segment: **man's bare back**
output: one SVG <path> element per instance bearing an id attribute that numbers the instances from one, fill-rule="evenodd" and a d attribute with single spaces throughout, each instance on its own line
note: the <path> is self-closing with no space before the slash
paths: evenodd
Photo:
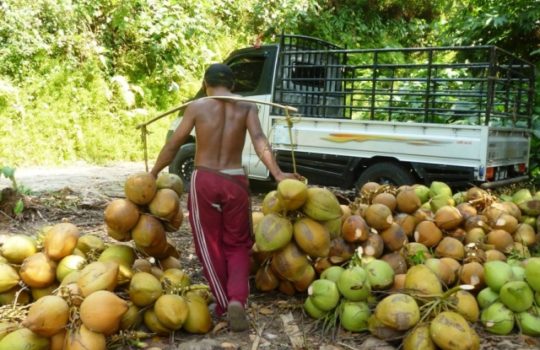
<path id="1" fill-rule="evenodd" d="M 186 111 L 186 115 L 193 114 L 196 137 L 198 141 L 195 159 L 195 166 L 202 166 L 214 169 L 234 169 L 242 167 L 242 152 L 245 141 L 247 126 L 247 120 L 250 112 L 256 112 L 256 107 L 250 103 L 213 99 L 204 99 L 191 104 Z"/>

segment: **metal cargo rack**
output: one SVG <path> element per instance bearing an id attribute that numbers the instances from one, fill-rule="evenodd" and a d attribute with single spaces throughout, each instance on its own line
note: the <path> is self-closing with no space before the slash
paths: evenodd
<path id="1" fill-rule="evenodd" d="M 308 117 L 434 123 L 448 123 L 530 128 L 532 115 L 535 73 L 533 64 L 495 46 L 358 49 L 343 49 L 324 41 L 306 36 L 281 35 L 279 63 L 273 101 L 297 107 L 301 116 Z M 276 115 L 284 112 L 274 109 Z"/>

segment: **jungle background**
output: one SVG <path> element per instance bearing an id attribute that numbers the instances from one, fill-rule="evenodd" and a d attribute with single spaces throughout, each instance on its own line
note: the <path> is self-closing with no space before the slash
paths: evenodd
<path id="1" fill-rule="evenodd" d="M 315 36 L 348 48 L 416 47 L 423 46 L 495 44 L 540 66 L 540 0 L 271 0 L 128 0 L 0 0 L 0 166 L 56 165 L 82 161 L 92 164 L 104 164 L 115 161 L 137 161 L 143 158 L 138 125 L 173 107 L 185 102 L 200 87 L 202 74 L 207 64 L 223 60 L 233 49 L 253 44 L 259 35 L 265 43 L 272 42 L 280 32 Z M 152 124 L 148 147 L 150 159 L 155 156 L 163 144 L 166 130 L 174 116 Z M 531 149 L 531 175 L 540 178 L 540 143 L 535 136 Z M 536 78 L 535 132 L 540 136 L 540 79 Z"/>

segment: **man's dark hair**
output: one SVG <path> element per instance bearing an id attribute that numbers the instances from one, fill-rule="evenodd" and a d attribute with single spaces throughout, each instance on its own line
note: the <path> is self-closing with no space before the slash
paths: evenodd
<path id="1" fill-rule="evenodd" d="M 234 75 L 230 67 L 224 64 L 217 63 L 209 66 L 206 70 L 204 76 L 204 80 L 208 86 L 214 87 L 218 86 L 222 86 L 232 90 L 234 83 Z"/>

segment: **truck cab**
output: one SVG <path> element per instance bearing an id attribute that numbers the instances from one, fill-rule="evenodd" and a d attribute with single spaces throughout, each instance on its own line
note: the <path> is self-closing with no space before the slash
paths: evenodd
<path id="1" fill-rule="evenodd" d="M 279 165 L 285 171 L 296 171 L 307 177 L 310 183 L 345 188 L 358 187 L 369 181 L 399 185 L 443 181 L 455 186 L 467 186 L 474 184 L 485 187 L 494 187 L 527 179 L 535 72 L 532 64 L 494 46 L 363 49 L 344 49 L 316 38 L 296 35 L 281 35 L 279 43 L 235 50 L 225 61 L 235 73 L 235 93 L 253 100 L 277 103 L 297 108 L 298 112 L 290 118 L 284 110 L 260 103 L 259 118 L 274 151 Z M 169 169 L 188 182 L 192 171 L 196 140 L 192 137 L 180 149 Z M 250 178 L 262 180 L 272 180 L 266 168 L 258 158 L 248 137 L 243 151 L 243 164 Z M 171 134 L 178 124 L 179 118 L 170 128 Z"/>

